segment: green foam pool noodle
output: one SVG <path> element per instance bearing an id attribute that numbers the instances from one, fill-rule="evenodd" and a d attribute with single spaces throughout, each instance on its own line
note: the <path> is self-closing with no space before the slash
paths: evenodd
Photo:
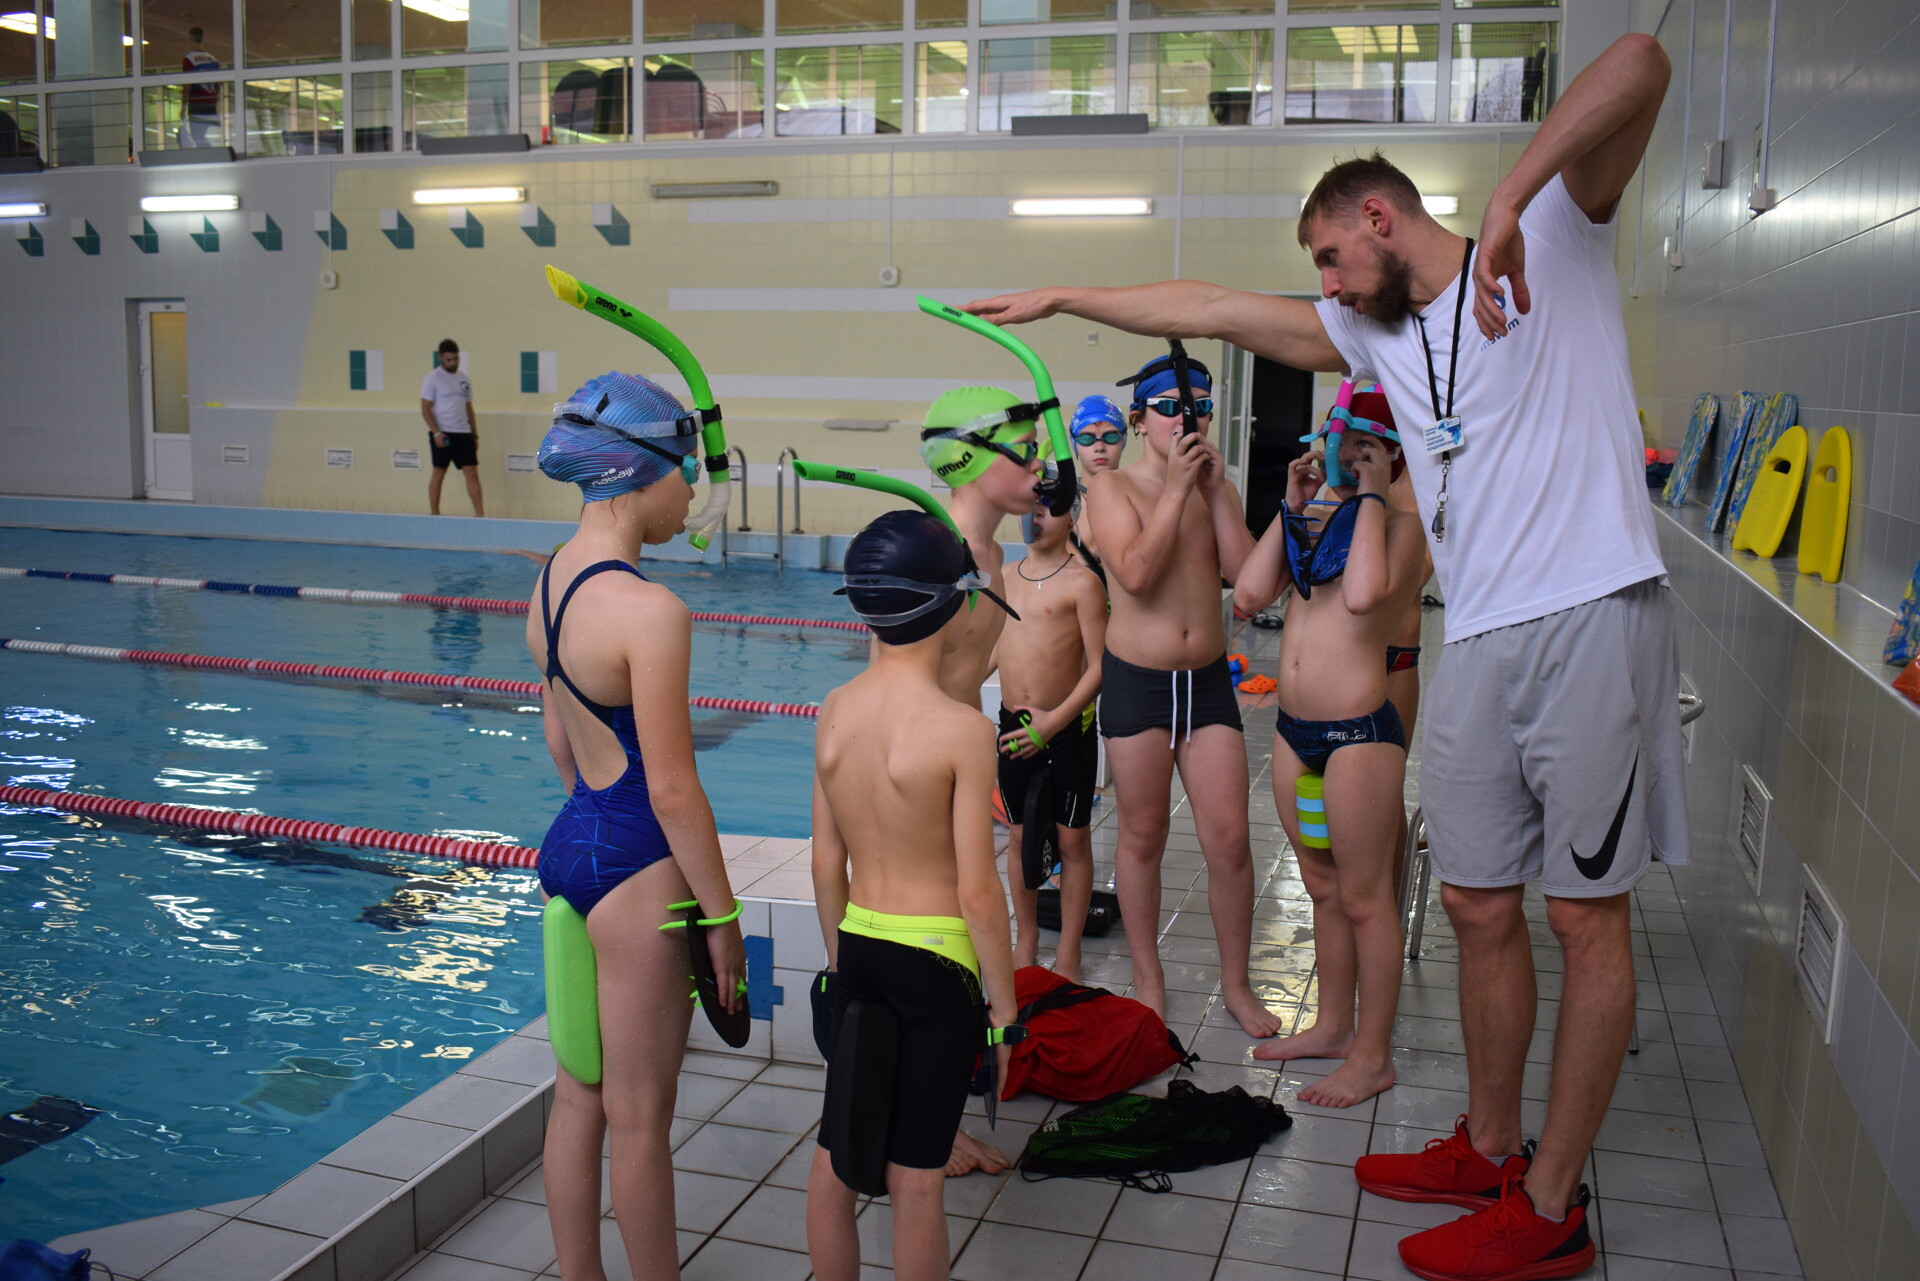
<path id="1" fill-rule="evenodd" d="M 543 943 L 549 1036 L 560 1065 L 578 1081 L 592 1086 L 601 1082 L 602 1054 L 597 999 L 597 962 L 584 917 L 562 896 L 549 899 L 543 913 Z"/>
<path id="2" fill-rule="evenodd" d="M 1314 849 L 1331 849 L 1331 844 L 1324 795 L 1324 777 L 1316 773 L 1303 773 L 1296 781 L 1296 810 L 1298 817 L 1301 844 Z"/>

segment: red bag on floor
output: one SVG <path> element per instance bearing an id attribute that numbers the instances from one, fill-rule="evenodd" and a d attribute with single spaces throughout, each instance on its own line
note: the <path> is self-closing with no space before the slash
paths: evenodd
<path id="1" fill-rule="evenodd" d="M 1016 995 L 1020 1010 L 1017 1020 L 1028 1028 L 1028 1036 L 1013 1046 L 1001 1097 L 1008 1100 L 1026 1090 L 1064 1101 L 1081 1102 L 1100 1100 L 1123 1092 L 1177 1064 L 1195 1061 L 1156 1013 L 1142 1003 L 1099 989 L 1078 985 L 1049 970 L 1032 965 L 1015 971 Z"/>

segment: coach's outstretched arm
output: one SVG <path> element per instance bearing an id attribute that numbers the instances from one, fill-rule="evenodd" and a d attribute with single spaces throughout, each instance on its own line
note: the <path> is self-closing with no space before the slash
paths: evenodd
<path id="1" fill-rule="evenodd" d="M 1113 288 L 1048 287 L 964 304 L 962 309 L 1001 325 L 1025 323 L 1064 313 L 1141 335 L 1186 339 L 1217 338 L 1298 369 L 1346 372 L 1345 363 L 1329 339 L 1312 303 L 1231 289 L 1199 281 L 1177 280 L 1145 285 Z"/>
<path id="2" fill-rule="evenodd" d="M 1498 282 L 1504 276 L 1511 286 L 1515 310 L 1524 315 L 1531 307 L 1524 275 L 1524 244 L 1519 228 L 1519 214 L 1556 173 L 1561 174 L 1570 196 L 1596 224 L 1608 221 L 1644 154 L 1669 83 L 1671 64 L 1660 44 L 1651 36 L 1635 34 L 1620 38 L 1575 78 L 1553 107 L 1511 171 L 1496 188 L 1483 217 L 1479 251 L 1474 265 L 1476 322 L 1489 339 L 1505 333 L 1505 318 L 1497 301 L 1505 295 Z"/>

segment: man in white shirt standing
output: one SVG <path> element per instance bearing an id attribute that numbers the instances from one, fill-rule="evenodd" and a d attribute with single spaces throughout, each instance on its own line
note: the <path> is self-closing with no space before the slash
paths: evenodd
<path id="1" fill-rule="evenodd" d="M 421 411 L 430 433 L 432 470 L 428 489 L 431 514 L 439 515 L 442 486 L 448 466 L 455 466 L 463 473 L 475 516 L 484 516 L 482 492 L 477 470 L 477 428 L 469 378 L 460 368 L 460 350 L 450 337 L 438 344 L 439 365 L 427 374 L 421 390 Z"/>
<path id="2" fill-rule="evenodd" d="M 1671 72 L 1657 42 L 1634 34 L 1618 41 L 1572 82 L 1487 205 L 1477 244 L 1447 231 L 1425 213 L 1413 183 L 1378 155 L 1339 164 L 1323 178 L 1301 211 L 1299 238 L 1321 272 L 1324 301 L 1314 304 L 1180 281 L 1120 289 L 1044 289 L 975 303 L 967 309 L 1004 324 L 1066 313 L 1147 335 L 1220 338 L 1299 369 L 1373 373 L 1401 411 L 1409 473 L 1448 604 L 1443 659 L 1432 682 L 1420 787 L 1444 903 L 1461 943 L 1459 990 L 1469 1078 L 1468 1112 L 1452 1136 L 1414 1154 L 1365 1156 L 1355 1167 L 1361 1186 L 1394 1199 L 1455 1204 L 1477 1212 L 1402 1240 L 1402 1261 L 1427 1281 L 1541 1281 L 1580 1273 L 1595 1259 L 1580 1173 L 1610 1100 L 1629 1038 L 1635 1006 L 1629 892 L 1653 859 L 1687 862 L 1673 613 L 1647 495 L 1613 251 L 1617 203 L 1645 151 Z M 1566 961 L 1546 1120 L 1537 1148 L 1521 1134 L 1521 1078 L 1536 1017 L 1536 982 L 1522 893 L 1537 878 Z"/>

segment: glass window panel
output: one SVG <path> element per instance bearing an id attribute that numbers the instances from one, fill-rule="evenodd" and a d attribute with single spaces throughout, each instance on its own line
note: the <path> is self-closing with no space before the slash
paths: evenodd
<path id="1" fill-rule="evenodd" d="M 408 55 L 426 55 L 471 52 L 496 52 L 507 50 L 511 0 L 402 0 L 402 36 L 404 52 Z"/>
<path id="2" fill-rule="evenodd" d="M 122 89 L 51 94 L 43 138 L 43 153 L 49 153 L 52 163 L 60 165 L 126 164 L 131 156 L 131 140 L 133 125 L 131 91 Z"/>
<path id="3" fill-rule="evenodd" d="M 978 129 L 983 132 L 1008 130 L 1014 117 L 1113 113 L 1115 109 L 1114 36 L 1089 36 L 1000 39 L 983 41 Z"/>
<path id="4" fill-rule="evenodd" d="M 367 60 L 392 57 L 392 32 L 391 28 L 392 0 L 352 0 L 352 58 Z"/>
<path id="5" fill-rule="evenodd" d="M 0 5 L 0 33 L 0 84 L 30 82 L 38 79 L 35 57 L 35 33 L 38 25 L 27 0 L 14 0 Z"/>
<path id="6" fill-rule="evenodd" d="M 1290 29 L 1288 33 L 1285 118 L 1290 123 L 1376 123 L 1429 122 L 1433 120 L 1437 61 L 1437 27 L 1403 25 Z"/>
<path id="7" fill-rule="evenodd" d="M 504 64 L 477 66 L 432 67 L 406 71 L 403 75 L 403 128 L 408 150 L 417 146 L 418 139 L 495 135 L 508 132 L 509 110 L 508 67 Z"/>
<path id="8" fill-rule="evenodd" d="M 351 110 L 354 133 L 354 151 L 361 153 L 391 152 L 394 148 L 392 121 L 392 73 L 388 71 L 354 73 L 351 80 L 352 92 Z"/>
<path id="9" fill-rule="evenodd" d="M 1136 19 L 1169 18 L 1199 15 L 1270 14 L 1275 10 L 1272 0 L 1131 0 L 1131 16 Z"/>
<path id="10" fill-rule="evenodd" d="M 38 95 L 0 95 L 0 158 L 32 157 L 42 154 L 41 124 Z"/>
<path id="11" fill-rule="evenodd" d="M 49 74 L 57 79 L 121 77 L 130 74 L 129 4 L 124 0 L 46 0 L 46 57 Z M 123 94 L 120 122 L 130 129 L 131 97 Z M 8 5 L 9 11 L 30 10 L 30 5 L 16 0 Z"/>
<path id="12" fill-rule="evenodd" d="M 328 75 L 248 81 L 244 87 L 246 147 L 247 155 L 331 155 L 343 152 L 345 115 L 341 75 Z"/>
<path id="13" fill-rule="evenodd" d="M 200 0 L 141 0 L 142 70 L 147 74 L 170 74 L 174 72 L 231 68 L 234 64 L 231 6 Z M 0 8 L 30 8 L 30 0 L 0 0 Z"/>
<path id="14" fill-rule="evenodd" d="M 777 33 L 784 34 L 891 29 L 901 28 L 903 19 L 901 0 L 777 0 Z"/>
<path id="15" fill-rule="evenodd" d="M 937 41 L 917 44 L 915 64 L 915 132 L 920 133 L 957 133 L 966 131 L 966 81 L 968 46 L 965 41 Z"/>
<path id="16" fill-rule="evenodd" d="M 585 144 L 624 141 L 629 136 L 628 106 L 631 82 L 631 61 L 622 57 L 521 64 L 521 115 L 523 126 L 545 145 Z"/>
<path id="17" fill-rule="evenodd" d="M 918 0 L 916 7 L 916 25 L 921 28 L 963 27 L 968 23 L 967 0 Z"/>
<path id="18" fill-rule="evenodd" d="M 897 45 L 857 45 L 778 50 L 776 65 L 775 133 L 781 136 L 837 136 L 900 132 L 904 114 L 902 98 L 902 48 Z"/>
<path id="19" fill-rule="evenodd" d="M 762 33 L 763 7 L 761 0 L 649 0 L 645 7 L 646 38 L 650 41 L 665 39 L 725 39 L 757 36 Z"/>
<path id="20" fill-rule="evenodd" d="M 980 0 L 980 25 L 998 25 L 1024 23 L 1113 20 L 1116 16 L 1117 0 Z"/>
<path id="21" fill-rule="evenodd" d="M 203 84 L 173 84 L 142 87 L 142 150 L 164 150 L 239 145 L 232 128 L 232 85 L 229 81 Z"/>
<path id="22" fill-rule="evenodd" d="M 629 42 L 632 32 L 632 0 L 520 0 L 520 40 L 522 49 L 531 49 Z"/>
<path id="23" fill-rule="evenodd" d="M 1270 123 L 1272 31 L 1265 29 L 1215 32 L 1135 34 L 1131 40 L 1129 111 L 1146 113 L 1154 127 L 1184 127 Z"/>
<path id="24" fill-rule="evenodd" d="M 1454 0 L 1453 7 L 1457 9 L 1474 8 L 1486 9 L 1531 7 L 1536 8 L 1555 8 L 1559 6 L 1559 0 Z"/>
<path id="25" fill-rule="evenodd" d="M 1395 11 L 1438 9 L 1440 0 L 1286 0 L 1285 8 L 1292 13 Z"/>
<path id="26" fill-rule="evenodd" d="M 1451 121 L 1461 122 L 1538 123 L 1555 95 L 1557 70 L 1557 24 L 1552 22 L 1459 24 L 1453 27 Z"/>
<path id="27" fill-rule="evenodd" d="M 337 61 L 340 57 L 340 13 L 337 4 L 289 3 L 285 0 L 245 0 L 243 13 L 245 58 L 249 67 L 280 65 L 304 62 Z"/>
<path id="28" fill-rule="evenodd" d="M 647 139 L 712 139 L 762 136 L 764 108 L 763 89 L 764 57 L 758 49 L 703 53 L 652 54 L 644 60 L 644 86 L 645 135 Z"/>

